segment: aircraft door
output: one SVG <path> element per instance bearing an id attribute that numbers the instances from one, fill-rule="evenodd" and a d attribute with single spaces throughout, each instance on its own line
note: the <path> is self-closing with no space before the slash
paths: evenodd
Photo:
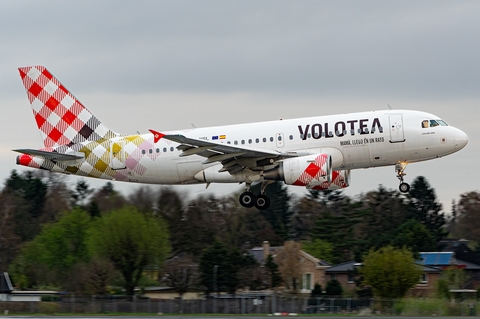
<path id="1" fill-rule="evenodd" d="M 275 137 L 276 142 L 276 146 L 279 148 L 282 148 L 284 145 L 284 137 L 283 133 L 277 133 Z"/>
<path id="2" fill-rule="evenodd" d="M 403 119 L 401 114 L 396 114 L 394 115 L 390 115 L 389 117 L 390 131 L 390 142 L 395 143 L 399 142 L 403 142 L 405 141 L 404 134 L 403 123 Z"/>
<path id="3" fill-rule="evenodd" d="M 123 140 L 118 140 L 120 141 L 115 141 L 111 143 L 110 152 L 110 167 L 114 170 L 125 169 L 126 167 L 125 163 L 126 159 L 125 148 L 125 141 Z"/>

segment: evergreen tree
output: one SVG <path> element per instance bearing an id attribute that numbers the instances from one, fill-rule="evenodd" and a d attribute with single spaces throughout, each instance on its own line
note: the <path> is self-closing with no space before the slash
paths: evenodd
<path id="1" fill-rule="evenodd" d="M 223 291 L 235 294 L 236 289 L 240 287 L 239 272 L 244 264 L 244 259 L 238 250 L 230 250 L 221 243 L 216 241 L 212 246 L 204 250 L 200 260 L 199 270 L 201 283 L 206 289 L 207 294 L 214 293 L 218 293 Z"/>
<path id="2" fill-rule="evenodd" d="M 410 249 L 414 254 L 417 258 L 419 256 L 418 253 L 424 251 L 435 251 L 436 247 L 436 243 L 434 238 L 432 235 L 423 224 L 416 220 L 410 220 L 399 226 L 398 230 L 391 242 L 392 246 L 399 248 L 406 247 Z"/>
<path id="3" fill-rule="evenodd" d="M 260 214 L 270 223 L 274 232 L 278 235 L 284 240 L 289 239 L 290 220 L 292 213 L 290 209 L 290 197 L 288 193 L 287 188 L 283 183 L 277 181 L 269 185 L 266 189 L 266 194 L 271 200 L 271 204 L 269 208 L 265 210 L 259 210 Z"/>
<path id="4" fill-rule="evenodd" d="M 447 236 L 446 226 L 447 220 L 446 216 L 442 211 L 442 205 L 437 202 L 436 195 L 434 190 L 423 176 L 419 176 L 413 181 L 408 197 L 409 218 L 417 220 L 424 225 L 434 238 L 435 242 L 439 242 L 443 238 Z"/>
<path id="5" fill-rule="evenodd" d="M 317 283 L 315 283 L 314 288 L 311 292 L 311 298 L 318 298 L 322 296 L 323 292 L 321 285 Z"/>
<path id="6" fill-rule="evenodd" d="M 86 201 L 89 196 L 94 192 L 94 189 L 91 189 L 86 181 L 82 180 L 79 180 L 76 185 L 75 189 L 71 194 L 72 207 L 73 206 L 78 206 L 83 207 L 86 205 Z"/>
<path id="7" fill-rule="evenodd" d="M 334 255 L 333 250 L 334 249 L 333 244 L 327 241 L 318 239 L 312 239 L 314 240 L 306 241 L 302 242 L 302 249 L 309 254 L 317 258 L 331 263 L 334 259 Z"/>
<path id="8" fill-rule="evenodd" d="M 359 250 L 362 242 L 356 234 L 356 230 L 365 213 L 359 203 L 352 203 L 348 197 L 344 197 L 340 192 L 328 192 L 326 197 L 320 195 L 320 204 L 323 208 L 323 212 L 316 222 L 314 227 L 311 232 L 312 241 L 319 240 L 332 244 L 332 256 L 329 262 L 338 263 L 352 259 L 357 250 Z"/>
<path id="9" fill-rule="evenodd" d="M 265 267 L 267 271 L 268 277 L 268 289 L 272 289 L 279 286 L 282 282 L 282 278 L 279 272 L 279 267 L 274 261 L 272 255 L 269 254 L 265 263 Z"/>
<path id="10" fill-rule="evenodd" d="M 333 280 L 328 281 L 326 285 L 326 295 L 331 296 L 341 296 L 343 293 L 343 289 L 339 281 L 335 279 L 331 279 Z"/>
<path id="11" fill-rule="evenodd" d="M 40 178 L 34 176 L 32 172 L 28 170 L 25 174 L 20 175 L 14 170 L 13 170 L 10 177 L 6 180 L 4 192 L 14 197 L 13 198 L 13 203 L 16 207 L 15 218 L 15 234 L 19 236 L 22 242 L 33 239 L 40 232 L 40 218 L 42 214 L 46 198 L 48 187 Z"/>
<path id="12" fill-rule="evenodd" d="M 365 216 L 362 223 L 361 234 L 364 241 L 363 252 L 367 251 L 372 248 L 376 249 L 390 244 L 392 239 L 397 231 L 398 227 L 408 220 L 408 208 L 402 195 L 397 190 L 387 190 L 381 184 L 378 190 L 370 192 L 365 195 L 361 198 L 365 212 Z"/>

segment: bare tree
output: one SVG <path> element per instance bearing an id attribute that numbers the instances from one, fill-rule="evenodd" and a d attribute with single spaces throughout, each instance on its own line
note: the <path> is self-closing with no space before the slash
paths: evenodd
<path id="1" fill-rule="evenodd" d="M 480 243 L 480 192 L 476 191 L 466 193 L 462 194 L 457 206 L 457 216 L 455 222 L 454 235 L 461 238 L 465 238 L 474 241 L 479 245 Z"/>
<path id="2" fill-rule="evenodd" d="M 143 186 L 138 187 L 128 196 L 128 200 L 131 205 L 137 207 L 138 210 L 143 213 L 152 213 L 156 209 L 157 203 L 157 190 L 150 186 L 143 185 Z"/>
<path id="3" fill-rule="evenodd" d="M 284 282 L 287 289 L 293 292 L 296 292 L 299 286 L 300 280 L 299 267 L 300 269 L 300 254 L 301 244 L 297 242 L 291 241 L 287 241 L 276 256 L 275 261 L 279 266 L 279 270 L 282 276 Z"/>
<path id="4" fill-rule="evenodd" d="M 175 289 L 175 290 L 179 295 L 181 300 L 183 295 L 190 288 L 198 283 L 198 266 L 189 255 L 185 254 L 181 256 L 176 256 L 164 262 L 164 269 L 163 276 L 160 280 L 168 286 Z"/>

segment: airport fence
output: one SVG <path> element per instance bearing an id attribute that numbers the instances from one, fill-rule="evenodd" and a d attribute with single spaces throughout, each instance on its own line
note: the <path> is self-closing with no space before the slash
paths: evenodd
<path id="1" fill-rule="evenodd" d="M 106 297 L 90 296 L 68 296 L 56 297 L 49 301 L 34 301 L 0 302 L 0 314 L 35 313 L 43 313 L 47 314 L 62 313 L 78 314 L 85 313 L 97 314 L 118 313 L 178 314 L 275 314 L 279 315 L 298 314 L 355 314 L 367 316 L 372 315 L 429 316 L 475 316 L 480 308 L 480 302 L 474 301 L 440 301 L 436 299 L 408 299 L 400 301 L 394 300 L 340 298 L 313 298 L 290 296 L 235 297 L 198 299 L 183 300 L 179 299 L 128 298 L 115 296 Z"/>

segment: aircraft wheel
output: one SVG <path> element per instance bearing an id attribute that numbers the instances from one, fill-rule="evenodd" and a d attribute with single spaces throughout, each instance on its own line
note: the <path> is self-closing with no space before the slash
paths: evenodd
<path id="1" fill-rule="evenodd" d="M 265 210 L 269 208 L 271 202 L 269 198 L 265 195 L 259 195 L 256 200 L 255 205 L 256 208 L 260 210 Z"/>
<path id="2" fill-rule="evenodd" d="M 253 207 L 255 204 L 257 200 L 256 196 L 253 193 L 249 192 L 244 192 L 240 195 L 239 200 L 240 204 L 244 207 L 249 208 Z"/>
<path id="3" fill-rule="evenodd" d="M 410 189 L 410 185 L 408 183 L 402 182 L 401 184 L 400 182 L 399 188 L 400 192 L 404 193 L 408 193 Z"/>

